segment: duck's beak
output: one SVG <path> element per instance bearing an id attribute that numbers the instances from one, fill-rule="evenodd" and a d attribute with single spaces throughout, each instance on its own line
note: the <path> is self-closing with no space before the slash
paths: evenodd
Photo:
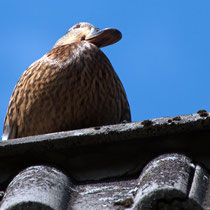
<path id="1" fill-rule="evenodd" d="M 92 28 L 90 32 L 86 37 L 85 40 L 89 42 L 94 44 L 99 47 L 104 47 L 115 43 L 119 41 L 122 37 L 122 35 L 120 31 L 116 29 L 112 28 L 108 28 L 101 30 L 97 28 Z"/>

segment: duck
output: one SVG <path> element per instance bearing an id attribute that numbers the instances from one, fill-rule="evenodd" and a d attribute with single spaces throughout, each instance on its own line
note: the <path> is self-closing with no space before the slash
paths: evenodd
<path id="1" fill-rule="evenodd" d="M 114 28 L 106 28 L 101 30 L 89 23 L 85 22 L 80 22 L 69 29 L 65 35 L 58 40 L 50 51 L 29 66 L 23 73 L 16 85 L 10 99 L 4 123 L 2 141 L 13 139 L 50 133 L 80 129 L 106 125 L 117 124 L 125 122 L 131 122 L 131 115 L 130 108 L 125 90 L 110 61 L 100 48 L 117 43 L 122 37 L 121 32 Z"/>

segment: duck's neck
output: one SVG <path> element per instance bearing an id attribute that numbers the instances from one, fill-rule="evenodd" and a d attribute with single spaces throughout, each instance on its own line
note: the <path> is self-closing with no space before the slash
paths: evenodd
<path id="1" fill-rule="evenodd" d="M 80 41 L 77 36 L 72 36 L 72 35 L 68 33 L 62 37 L 57 41 L 53 47 L 53 48 L 57 48 L 56 47 L 69 44 Z"/>

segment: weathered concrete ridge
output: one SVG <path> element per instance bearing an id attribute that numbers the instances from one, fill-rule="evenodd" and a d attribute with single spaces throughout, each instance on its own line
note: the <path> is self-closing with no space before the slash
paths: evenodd
<path id="1" fill-rule="evenodd" d="M 177 207 L 185 209 L 210 209 L 210 203 L 209 171 L 210 165 L 209 145 L 210 137 L 210 113 L 203 111 L 196 114 L 174 117 L 169 117 L 124 124 L 105 126 L 29 137 L 0 143 L 0 155 L 1 159 L 0 166 L 0 191 L 7 191 L 0 205 L 4 209 L 15 209 L 14 205 L 34 209 L 60 209 L 56 205 L 64 206 L 63 209 L 123 209 L 127 208 L 142 209 L 173 209 Z M 36 197 L 34 193 L 30 193 L 26 186 L 30 186 L 41 195 L 45 193 L 49 195 L 49 199 L 41 200 L 44 196 Z M 46 174 L 43 176 L 29 176 L 21 185 L 22 175 L 38 170 L 38 174 Z M 50 182 L 55 184 L 55 193 L 50 193 L 53 189 L 47 188 L 45 184 Z M 55 206 L 52 201 L 60 198 L 52 196 L 57 194 L 62 195 L 67 199 L 57 201 Z M 56 171 L 61 174 L 50 181 L 52 177 L 47 171 Z M 22 195 L 13 203 L 8 201 L 18 195 Z M 24 196 L 24 192 L 28 192 L 30 196 Z M 56 186 L 60 186 L 60 191 L 56 190 Z M 44 189 L 38 187 L 40 182 Z M 18 193 L 14 194 L 14 188 Z M 61 189 L 71 189 L 67 191 Z M 13 205 L 5 206 L 9 203 Z M 18 186 L 13 188 L 10 186 Z"/>

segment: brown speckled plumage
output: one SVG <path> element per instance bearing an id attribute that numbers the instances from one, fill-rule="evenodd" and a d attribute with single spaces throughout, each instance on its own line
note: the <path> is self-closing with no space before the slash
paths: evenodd
<path id="1" fill-rule="evenodd" d="M 61 131 L 70 130 L 103 125 L 120 123 L 125 120 L 131 122 L 130 110 L 126 95 L 123 87 L 111 64 L 106 56 L 96 45 L 85 40 L 57 46 L 55 47 L 40 59 L 35 62 L 23 73 L 16 86 L 10 100 L 4 126 L 4 135 L 8 134 L 8 139 Z"/>

